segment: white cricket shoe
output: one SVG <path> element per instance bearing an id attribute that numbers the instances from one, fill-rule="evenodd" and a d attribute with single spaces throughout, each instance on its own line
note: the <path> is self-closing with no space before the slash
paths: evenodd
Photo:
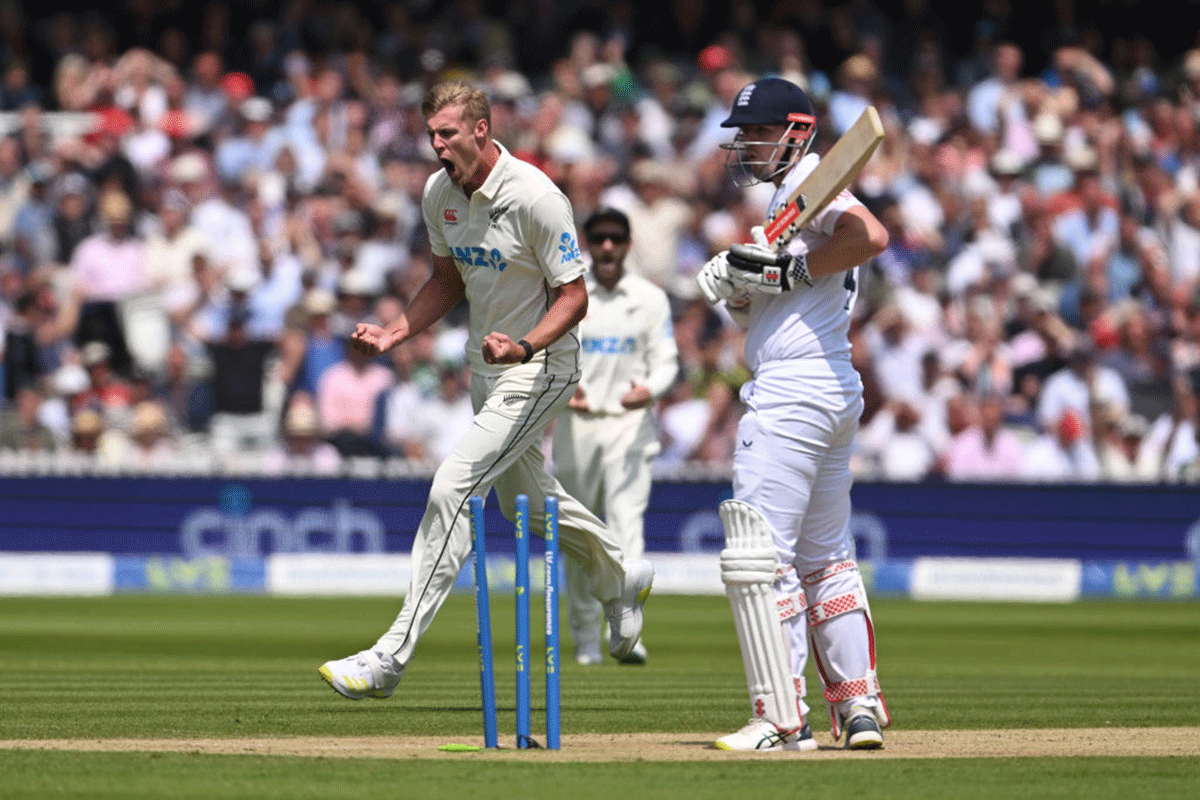
<path id="1" fill-rule="evenodd" d="M 748 724 L 738 731 L 718 739 L 714 744 L 716 749 L 731 751 L 807 751 L 816 750 L 818 745 L 807 722 L 800 730 L 786 731 L 780 730 L 775 724 L 757 716 L 750 720 Z"/>
<path id="2" fill-rule="evenodd" d="M 633 651 L 641 635 L 643 620 L 642 609 L 650 593 L 654 576 L 653 568 L 649 561 L 641 559 L 636 561 L 625 561 L 625 574 L 623 587 L 619 596 L 613 600 L 604 603 L 605 612 L 609 625 L 609 649 L 612 656 L 619 660 L 624 659 Z"/>
<path id="3" fill-rule="evenodd" d="M 631 652 L 625 657 L 620 659 L 619 663 L 625 665 L 644 665 L 648 659 L 648 652 L 640 637 Z"/>
<path id="4" fill-rule="evenodd" d="M 577 664 L 583 666 L 595 666 L 603 663 L 603 659 L 599 639 L 581 643 L 577 643 L 575 648 L 574 657 Z"/>
<path id="5" fill-rule="evenodd" d="M 853 705 L 845 715 L 842 726 L 845 732 L 845 739 L 844 748 L 856 750 L 878 749 L 883 747 L 883 737 L 880 725 L 872 709 L 859 705 Z"/>
<path id="6" fill-rule="evenodd" d="M 370 650 L 364 650 L 356 654 L 342 659 L 325 662 L 318 670 L 322 678 L 329 683 L 334 690 L 345 697 L 356 700 L 368 697 L 383 699 L 391 696 L 403 673 L 404 667 L 400 665 L 390 656 Z"/>

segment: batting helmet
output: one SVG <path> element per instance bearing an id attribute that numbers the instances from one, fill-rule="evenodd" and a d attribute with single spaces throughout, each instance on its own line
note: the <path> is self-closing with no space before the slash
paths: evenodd
<path id="1" fill-rule="evenodd" d="M 804 91 L 794 83 L 778 77 L 765 77 L 747 85 L 738 94 L 734 102 L 731 114 L 721 123 L 721 127 L 738 127 L 750 125 L 768 125 L 800 123 L 816 124 L 814 107 Z"/>

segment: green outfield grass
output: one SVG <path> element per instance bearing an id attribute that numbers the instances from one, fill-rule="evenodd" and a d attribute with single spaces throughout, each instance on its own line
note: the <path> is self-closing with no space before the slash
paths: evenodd
<path id="1" fill-rule="evenodd" d="M 470 596 L 454 595 L 427 634 L 393 699 L 352 703 L 335 695 L 317 676 L 317 665 L 368 646 L 395 616 L 398 600 L 123 596 L 93 599 L 0 598 L 0 739 L 153 738 L 436 735 L 450 740 L 481 737 L 473 610 Z M 156 753 L 84 753 L 0 750 L 0 797 L 334 797 L 371 789 L 391 797 L 730 797 L 749 790 L 766 797 L 784 786 L 863 797 L 1181 797 L 1200 794 L 1200 760 L 1191 758 L 1058 758 L 716 763 L 544 764 L 322 759 Z M 1068 605 L 922 603 L 877 597 L 872 603 L 877 627 L 880 677 L 898 730 L 1200 725 L 1200 603 L 1086 602 Z M 743 673 L 725 598 L 655 597 L 647 607 L 646 640 L 652 656 L 647 666 L 582 668 L 563 659 L 563 733 L 702 732 L 733 730 L 748 717 Z M 501 732 L 513 730 L 511 597 L 493 600 Z M 539 687 L 535 684 L 534 730 L 541 731 Z M 818 732 L 829 727 L 819 707 L 810 716 Z M 535 654 L 540 629 L 535 605 Z"/>

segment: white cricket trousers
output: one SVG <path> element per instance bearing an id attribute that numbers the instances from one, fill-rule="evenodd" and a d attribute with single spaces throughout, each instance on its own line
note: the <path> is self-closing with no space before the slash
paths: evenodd
<path id="1" fill-rule="evenodd" d="M 561 484 L 546 471 L 541 445 L 548 425 L 565 409 L 578 383 L 578 375 L 547 375 L 537 362 L 509 367 L 499 377 L 472 376 L 471 393 L 475 414 L 473 425 L 453 453 L 443 462 L 435 473 L 425 513 L 417 529 L 412 552 L 412 581 L 397 618 L 372 649 L 392 654 L 401 665 L 408 663 L 418 641 L 449 594 L 471 550 L 469 498 L 474 495 L 485 497 L 495 488 L 503 515 L 511 521 L 515 515 L 515 497 L 522 493 L 529 496 L 531 532 L 543 535 L 544 499 L 547 494 L 559 497 L 559 529 L 561 550 L 585 565 L 591 591 L 600 600 L 611 600 L 619 595 L 624 576 L 621 541 L 593 514 L 563 490 Z"/>
<path id="2" fill-rule="evenodd" d="M 648 504 L 652 480 L 652 463 L 661 448 L 649 409 L 639 409 L 620 414 L 591 414 L 568 410 L 556 422 L 553 437 L 554 469 L 566 491 L 603 519 L 621 542 L 626 559 L 640 559 L 644 552 L 644 514 Z M 564 562 L 571 634 L 577 650 L 599 645 L 603 608 L 588 589 L 586 567 L 575 558 L 567 557 Z"/>
<path id="3" fill-rule="evenodd" d="M 850 527 L 852 473 L 849 462 L 863 406 L 861 381 L 847 360 L 843 365 L 821 361 L 814 364 L 798 362 L 770 362 L 760 367 L 753 381 L 743 387 L 742 398 L 747 408 L 739 424 L 733 464 L 733 496 L 755 507 L 770 525 L 780 564 L 795 567 L 794 581 L 827 566 L 855 557 Z M 844 614 L 821 625 L 821 656 L 837 679 L 858 678 L 872 668 L 866 620 L 864 614 Z M 805 625 L 788 626 L 792 675 L 803 676 L 808 654 Z M 807 716 L 807 703 L 801 702 L 802 713 Z"/>

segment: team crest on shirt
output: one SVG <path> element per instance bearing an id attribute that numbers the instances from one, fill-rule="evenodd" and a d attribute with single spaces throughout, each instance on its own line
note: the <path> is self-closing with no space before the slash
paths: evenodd
<path id="1" fill-rule="evenodd" d="M 489 221 L 489 227 L 496 227 L 501 216 L 509 210 L 510 206 L 506 205 L 505 206 L 493 207 L 488 211 Z"/>
<path id="2" fill-rule="evenodd" d="M 562 254 L 561 263 L 565 264 L 582 257 L 581 252 L 573 236 L 568 232 L 564 232 L 560 238 L 560 243 L 558 248 Z"/>
<path id="3" fill-rule="evenodd" d="M 444 221 L 449 224 L 457 224 L 457 211 L 453 208 L 446 208 L 443 212 Z"/>

